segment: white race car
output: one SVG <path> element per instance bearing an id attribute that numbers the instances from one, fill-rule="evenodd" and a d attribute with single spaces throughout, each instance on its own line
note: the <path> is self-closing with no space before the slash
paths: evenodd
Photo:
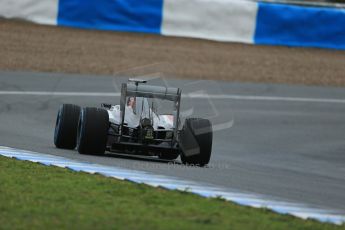
<path id="1" fill-rule="evenodd" d="M 114 152 L 123 152 L 129 154 L 156 156 L 162 159 L 171 160 L 175 159 L 180 155 L 181 159 L 183 163 L 203 166 L 209 163 L 211 155 L 212 143 L 212 127 L 211 123 L 208 119 L 196 118 L 186 118 L 183 127 L 179 130 L 180 118 L 179 114 L 180 110 L 181 89 L 175 88 L 149 85 L 145 85 L 146 81 L 134 79 L 130 79 L 128 83 L 122 83 L 120 105 L 102 104 L 101 108 L 93 108 L 87 107 L 81 109 L 79 106 L 70 104 L 63 104 L 58 111 L 54 136 L 54 143 L 57 148 L 73 149 L 76 147 L 80 154 L 98 155 L 103 154 L 107 151 Z M 169 113 L 157 111 L 163 107 L 164 102 L 170 102 L 172 108 Z"/>

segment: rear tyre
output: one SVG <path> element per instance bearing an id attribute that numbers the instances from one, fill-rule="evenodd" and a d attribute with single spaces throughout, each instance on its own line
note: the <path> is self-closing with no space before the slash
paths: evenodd
<path id="1" fill-rule="evenodd" d="M 109 116 L 107 111 L 103 109 L 99 108 L 83 108 L 81 111 L 78 125 L 77 140 L 77 149 L 80 154 L 99 155 L 103 155 L 106 149 L 107 137 L 109 126 Z"/>
<path id="2" fill-rule="evenodd" d="M 70 149 L 74 149 L 76 146 L 77 129 L 78 125 L 80 111 L 80 107 L 76 105 L 70 104 L 63 104 L 60 108 L 58 112 L 56 122 L 54 134 L 54 143 L 57 148 Z"/>
<path id="3" fill-rule="evenodd" d="M 212 141 L 213 135 L 211 122 L 207 119 L 197 118 L 187 118 L 185 123 L 180 135 L 180 141 L 181 159 L 182 163 L 194 165 L 203 166 L 209 163 L 211 155 L 212 147 Z"/>

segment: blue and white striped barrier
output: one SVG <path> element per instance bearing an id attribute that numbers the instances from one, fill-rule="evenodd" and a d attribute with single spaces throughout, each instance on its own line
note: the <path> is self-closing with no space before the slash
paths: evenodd
<path id="1" fill-rule="evenodd" d="M 96 173 L 101 174 L 108 177 L 140 183 L 155 187 L 162 187 L 171 190 L 177 190 L 190 192 L 205 197 L 221 197 L 227 200 L 241 205 L 259 208 L 268 208 L 275 212 L 282 214 L 289 214 L 304 219 L 314 219 L 322 222 L 326 222 L 340 225 L 345 222 L 345 216 L 338 213 L 336 211 L 312 208 L 302 204 L 287 202 L 283 202 L 275 200 L 256 194 L 242 193 L 224 188 L 187 180 L 166 176 L 153 174 L 148 172 L 133 170 L 117 167 L 105 166 L 103 165 L 77 161 L 58 156 L 33 152 L 0 146 L 0 155 L 21 160 L 36 162 L 49 166 L 51 165 L 70 169 L 74 171 L 80 171 L 93 174 Z"/>
<path id="2" fill-rule="evenodd" d="M 280 45 L 345 49 L 345 9 L 310 7 L 265 3 L 242 0 L 117 0 L 22 0 L 18 1 L 0 0 L 0 17 L 11 18 L 18 18 L 44 24 L 91 29 L 153 33 L 171 36 L 177 36 L 198 38 L 229 42 L 238 42 L 254 44 Z"/>

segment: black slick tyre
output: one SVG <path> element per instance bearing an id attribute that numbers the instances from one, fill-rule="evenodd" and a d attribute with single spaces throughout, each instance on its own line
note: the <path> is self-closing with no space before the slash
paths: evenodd
<path id="1" fill-rule="evenodd" d="M 56 122 L 54 134 L 54 143 L 57 148 L 69 149 L 73 149 L 76 147 L 77 131 L 78 124 L 80 111 L 80 107 L 76 105 L 70 104 L 63 104 L 60 108 L 58 112 Z"/>
<path id="2" fill-rule="evenodd" d="M 212 143 L 213 135 L 212 126 L 211 122 L 207 119 L 197 118 L 189 118 L 185 120 L 185 123 L 180 135 L 180 141 L 181 159 L 182 163 L 186 164 L 191 165 L 203 166 L 209 163 L 211 155 L 212 149 Z"/>
<path id="3" fill-rule="evenodd" d="M 101 108 L 91 108 L 87 107 L 82 109 L 79 118 L 77 137 L 77 149 L 80 154 L 99 155 L 103 155 L 106 149 L 108 129 L 109 129 L 109 116 L 107 111 Z"/>

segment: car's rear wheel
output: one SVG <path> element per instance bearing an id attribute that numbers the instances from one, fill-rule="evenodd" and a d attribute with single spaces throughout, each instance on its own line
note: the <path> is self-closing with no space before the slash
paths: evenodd
<path id="1" fill-rule="evenodd" d="M 81 111 L 79 120 L 77 138 L 77 149 L 80 154 L 101 155 L 105 153 L 107 140 L 107 135 L 109 127 L 109 116 L 107 111 L 103 109 L 99 108 L 83 108 Z"/>
<path id="2" fill-rule="evenodd" d="M 197 118 L 188 118 L 185 122 L 184 126 L 180 134 L 180 141 L 181 159 L 182 163 L 203 166 L 209 163 L 211 155 L 212 147 L 212 141 L 213 135 L 211 122 L 207 119 Z"/>
<path id="3" fill-rule="evenodd" d="M 54 143 L 57 148 L 69 149 L 73 149 L 76 147 L 77 131 L 78 124 L 80 111 L 80 107 L 76 105 L 70 104 L 63 104 L 60 108 L 58 112 L 56 122 L 54 134 Z"/>

